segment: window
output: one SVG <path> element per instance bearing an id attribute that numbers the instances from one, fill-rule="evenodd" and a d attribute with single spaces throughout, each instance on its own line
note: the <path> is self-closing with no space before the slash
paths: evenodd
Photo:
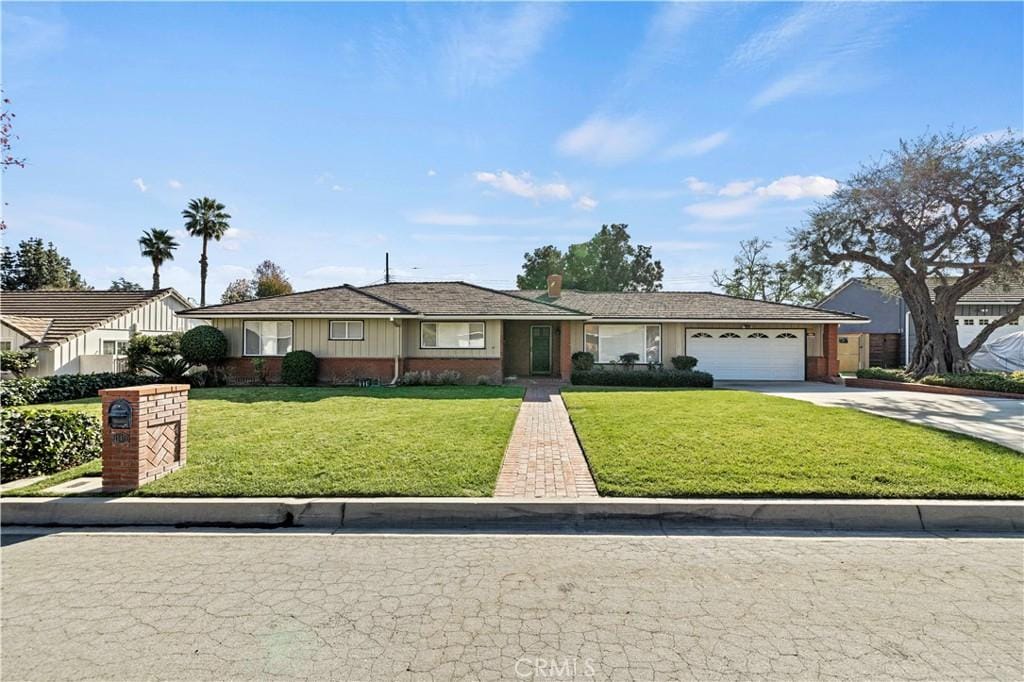
<path id="1" fill-rule="evenodd" d="M 973 326 L 974 324 L 974 319 L 970 318 L 965 318 L 963 322 L 965 326 Z"/>
<path id="2" fill-rule="evenodd" d="M 799 338 L 796 335 L 789 332 L 783 332 L 776 335 L 776 338 L 789 339 L 795 339 Z M 809 335 L 812 336 L 814 335 Z"/>
<path id="3" fill-rule="evenodd" d="M 291 351 L 292 347 L 292 321 L 247 321 L 244 325 L 244 356 L 282 356 Z"/>
<path id="4" fill-rule="evenodd" d="M 769 338 L 766 334 L 758 332 L 755 332 L 748 335 L 748 338 L 765 339 Z"/>
<path id="5" fill-rule="evenodd" d="M 632 353 L 639 355 L 641 363 L 661 363 L 661 326 L 656 324 L 650 325 L 611 324 L 599 325 L 589 324 L 584 326 L 584 347 L 586 351 L 592 353 L 598 363 L 618 362 L 623 354 Z"/>
<path id="6" fill-rule="evenodd" d="M 421 348 L 446 349 L 462 349 L 485 348 L 485 322 L 422 322 L 421 327 Z"/>
<path id="7" fill-rule="evenodd" d="M 728 332 L 720 334 L 719 338 L 737 339 L 741 337 L 737 334 L 732 332 Z"/>
<path id="8" fill-rule="evenodd" d="M 841 344 L 848 344 L 850 340 L 846 337 L 839 337 L 838 339 L 838 343 Z"/>
<path id="9" fill-rule="evenodd" d="M 364 340 L 364 325 L 363 321 L 331 321 L 329 328 L 329 340 Z"/>
<path id="10" fill-rule="evenodd" d="M 120 356 L 126 354 L 129 343 L 128 341 L 118 340 L 103 340 L 101 343 L 101 350 L 103 355 L 115 355 Z"/>
<path id="11" fill-rule="evenodd" d="M 983 326 L 988 324 L 990 320 L 986 319 L 979 319 L 978 322 L 979 325 Z"/>
<path id="12" fill-rule="evenodd" d="M 711 334 L 704 332 L 699 332 L 692 334 L 691 338 L 712 338 Z"/>
<path id="13" fill-rule="evenodd" d="M 8 351 L 12 350 L 12 341 L 0 341 L 0 351 Z"/>

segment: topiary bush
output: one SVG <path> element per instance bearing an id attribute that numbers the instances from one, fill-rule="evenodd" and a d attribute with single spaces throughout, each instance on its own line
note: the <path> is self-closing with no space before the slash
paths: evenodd
<path id="1" fill-rule="evenodd" d="M 905 374 L 904 370 L 894 369 L 888 369 L 875 367 L 856 370 L 856 374 L 857 378 L 883 380 L 901 382 L 907 382 L 912 381 L 912 378 Z"/>
<path id="2" fill-rule="evenodd" d="M 586 351 L 579 351 L 571 354 L 572 367 L 576 370 L 590 371 L 593 367 L 595 362 L 594 354 Z"/>
<path id="3" fill-rule="evenodd" d="M 218 329 L 208 324 L 190 329 L 182 335 L 180 343 L 180 354 L 186 360 L 196 365 L 218 366 L 226 359 L 228 351 L 228 341 L 225 335 Z"/>
<path id="4" fill-rule="evenodd" d="M 315 355 L 308 351 L 302 350 L 296 350 L 288 353 L 284 356 L 281 366 L 281 379 L 284 384 L 296 386 L 316 386 L 318 374 L 318 361 Z"/>
<path id="5" fill-rule="evenodd" d="M 34 410 L 28 411 L 6 408 L 0 411 L 0 479 L 4 482 L 32 476 L 52 474 L 87 462 L 100 456 L 102 443 L 101 424 L 96 417 L 68 410 Z"/>
<path id="6" fill-rule="evenodd" d="M 639 360 L 640 356 L 638 353 L 630 352 L 629 353 L 625 353 L 619 356 L 619 361 L 625 369 L 632 369 Z"/>
<path id="7" fill-rule="evenodd" d="M 574 370 L 571 375 L 571 384 L 576 385 L 602 386 L 653 387 L 674 387 L 711 388 L 713 384 L 713 376 L 707 372 L 697 371 L 659 370 L 642 372 L 608 371 L 599 369 L 590 371 Z"/>
<path id="8" fill-rule="evenodd" d="M 685 355 L 678 356 L 671 357 L 671 363 L 676 370 L 685 371 L 692 370 L 698 363 L 697 358 Z"/>

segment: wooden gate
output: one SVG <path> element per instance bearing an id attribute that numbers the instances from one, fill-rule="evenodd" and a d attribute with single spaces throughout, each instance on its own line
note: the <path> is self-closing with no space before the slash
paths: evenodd
<path id="1" fill-rule="evenodd" d="M 839 334 L 838 339 L 838 359 L 840 372 L 852 372 L 869 366 L 869 333 L 853 333 L 851 334 Z"/>

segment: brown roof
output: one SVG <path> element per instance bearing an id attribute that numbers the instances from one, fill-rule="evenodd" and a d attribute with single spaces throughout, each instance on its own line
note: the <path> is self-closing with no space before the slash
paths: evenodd
<path id="1" fill-rule="evenodd" d="M 860 316 L 817 308 L 752 300 L 708 292 L 588 292 L 576 290 L 563 290 L 556 302 L 597 318 L 608 319 L 667 319 L 704 320 L 778 320 L 799 322 L 854 321 L 868 319 Z M 543 290 L 509 292 L 536 300 L 552 301 Z"/>
<path id="2" fill-rule="evenodd" d="M 553 317 L 582 316 L 579 312 L 553 302 L 541 302 L 533 301 L 508 293 L 463 282 L 404 282 L 368 286 L 361 289 L 427 316 L 520 316 Z"/>
<path id="3" fill-rule="evenodd" d="M 1015 304 L 1024 300 L 1024 274 L 1015 280 L 1007 282 L 998 282 L 991 279 L 984 282 L 961 297 L 958 302 L 964 304 L 981 303 L 1004 304 Z M 851 281 L 856 280 L 897 296 L 900 294 L 899 289 L 892 278 L 885 276 L 855 278 L 847 281 L 823 300 L 826 301 Z M 928 283 L 931 289 L 939 285 L 941 281 L 937 278 L 929 278 Z"/>
<path id="4" fill-rule="evenodd" d="M 46 318 L 30 317 L 11 315 L 4 315 L 2 319 L 3 323 L 25 336 L 35 343 L 42 339 L 52 322 L 52 318 Z"/>
<path id="5" fill-rule="evenodd" d="M 186 314 L 191 316 L 218 315 L 333 314 L 344 315 L 353 314 L 376 315 L 405 315 L 414 314 L 412 310 L 385 300 L 375 294 L 347 285 L 287 294 L 235 303 L 213 305 L 189 310 Z"/>
<path id="6" fill-rule="evenodd" d="M 54 290 L 12 291 L 0 292 L 0 318 L 10 326 L 25 332 L 31 330 L 21 326 L 28 319 L 35 320 L 27 325 L 35 332 L 42 332 L 37 339 L 38 345 L 52 345 L 100 326 L 104 323 L 123 314 L 170 295 L 175 296 L 187 303 L 185 299 L 172 289 L 162 289 L 155 291 Z M 49 320 L 49 324 L 42 328 L 42 320 Z"/>

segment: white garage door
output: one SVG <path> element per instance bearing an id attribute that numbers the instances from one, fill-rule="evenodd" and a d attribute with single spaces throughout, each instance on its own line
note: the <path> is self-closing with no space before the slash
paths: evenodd
<path id="1" fill-rule="evenodd" d="M 697 369 L 711 372 L 716 379 L 725 380 L 803 380 L 805 371 L 805 342 L 803 329 L 700 329 L 688 328 L 686 334 L 686 354 L 698 358 Z"/>

